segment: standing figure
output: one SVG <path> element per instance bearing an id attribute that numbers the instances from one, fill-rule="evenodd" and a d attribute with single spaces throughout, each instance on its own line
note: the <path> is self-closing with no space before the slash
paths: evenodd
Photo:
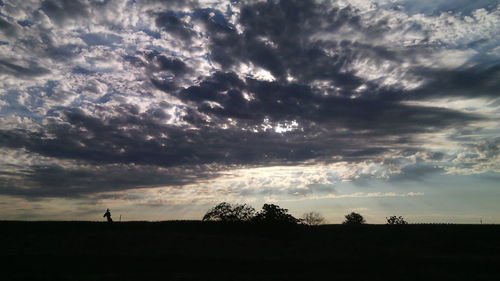
<path id="1" fill-rule="evenodd" d="M 108 218 L 107 219 L 107 222 L 110 223 L 114 222 L 113 221 L 111 217 L 111 213 L 109 209 L 110 208 L 108 208 L 103 216 L 104 217 Z"/>

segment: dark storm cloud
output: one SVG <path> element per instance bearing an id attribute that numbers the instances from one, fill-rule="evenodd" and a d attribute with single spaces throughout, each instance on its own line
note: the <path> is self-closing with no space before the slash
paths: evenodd
<path id="1" fill-rule="evenodd" d="M 425 99 L 435 97 L 448 97 L 452 96 L 459 97 L 490 97 L 492 98 L 500 96 L 500 62 L 494 62 L 487 66 L 479 66 L 462 69 L 440 71 L 425 69 L 415 70 L 429 79 L 428 83 L 422 87 L 410 93 L 412 99 Z"/>
<path id="2" fill-rule="evenodd" d="M 94 163 L 132 163 L 170 167 L 182 165 L 214 164 L 233 165 L 261 165 L 294 163 L 314 159 L 327 162 L 332 156 L 340 156 L 353 160 L 381 154 L 391 146 L 405 145 L 412 140 L 405 139 L 416 132 L 425 132 L 465 123 L 479 118 L 474 116 L 443 109 L 380 103 L 380 109 L 372 103 L 355 103 L 344 100 L 316 100 L 311 96 L 308 100 L 304 98 L 299 104 L 306 107 L 296 106 L 290 109 L 277 107 L 275 113 L 262 101 L 258 99 L 243 106 L 250 108 L 248 119 L 256 118 L 253 124 L 259 124 L 261 115 L 278 120 L 284 117 L 295 117 L 301 124 L 303 129 L 282 134 L 272 131 L 262 131 L 257 133 L 236 128 L 223 129 L 219 127 L 221 123 L 207 122 L 203 123 L 195 122 L 197 129 L 163 124 L 170 116 L 160 107 L 140 114 L 136 106 L 124 104 L 114 107 L 114 117 L 103 119 L 88 114 L 78 109 L 66 110 L 61 112 L 64 122 L 53 121 L 47 125 L 44 131 L 35 133 L 21 130 L 4 130 L 0 132 L 1 140 L 0 145 L 5 147 L 22 148 L 50 157 L 90 161 Z M 339 133 L 334 130 L 339 126 L 352 129 L 347 132 Z M 317 110 L 307 109 L 322 104 L 327 104 L 329 109 L 325 109 L 320 106 Z M 213 83 L 211 90 L 224 88 L 221 84 Z M 238 111 L 240 105 L 231 110 Z M 366 115 L 360 116 L 361 111 Z M 239 103 L 233 102 L 225 105 Z"/>
<path id="3" fill-rule="evenodd" d="M 292 83 L 269 82 L 250 79 L 243 81 L 233 73 L 222 73 L 218 72 L 204 81 L 198 86 L 193 86 L 179 92 L 179 98 L 197 104 L 200 112 L 221 117 L 227 117 L 239 119 L 244 123 L 250 121 L 260 122 L 265 118 L 275 121 L 297 120 L 303 127 L 314 122 L 323 126 L 344 127 L 354 130 L 372 130 L 377 133 L 391 135 L 398 135 L 430 131 L 436 129 L 445 128 L 481 119 L 479 115 L 468 114 L 442 108 L 408 105 L 401 102 L 395 93 L 386 91 L 372 92 L 368 95 L 355 99 L 339 96 L 326 96 L 309 86 Z M 243 89 L 252 94 L 252 100 L 245 99 L 242 94 Z M 216 102 L 222 106 L 213 107 L 208 106 L 207 101 Z"/>
<path id="4" fill-rule="evenodd" d="M 208 180 L 219 175 L 217 171 L 206 167 L 181 167 L 170 169 L 163 169 L 153 166 L 125 165 L 110 165 L 70 168 L 55 164 L 45 166 L 36 165 L 28 167 L 21 167 L 15 172 L 0 174 L 0 194 L 5 195 L 21 196 L 33 198 L 46 197 L 79 197 L 94 193 L 116 191 L 135 188 L 141 188 L 159 186 L 179 186 Z"/>
<path id="5" fill-rule="evenodd" d="M 187 72 L 189 69 L 185 63 L 181 60 L 176 58 L 169 57 L 163 56 L 165 55 L 161 55 L 156 57 L 156 61 L 158 65 L 159 70 L 170 71 L 174 74 L 177 75 L 181 75 Z"/>
<path id="6" fill-rule="evenodd" d="M 151 82 L 153 86 L 160 90 L 167 92 L 171 92 L 178 89 L 178 82 L 187 74 L 192 70 L 185 62 L 178 58 L 159 53 L 158 51 L 151 51 L 139 54 L 136 56 L 128 56 L 124 59 L 137 67 L 145 67 L 150 75 L 154 73 L 155 77 L 151 77 Z"/>
<path id="7" fill-rule="evenodd" d="M 346 70 L 344 66 L 352 64 L 357 60 L 368 59 L 380 64 L 386 61 L 397 63 L 429 53 L 431 49 L 425 45 L 404 49 L 391 48 L 343 39 L 319 39 L 323 33 L 334 34 L 342 27 L 347 27 L 369 39 L 382 38 L 394 31 L 388 25 L 386 20 L 364 24 L 355 10 L 349 7 L 341 9 L 309 0 L 302 1 L 266 1 L 242 6 L 239 22 L 245 32 L 239 34 L 234 26 L 222 19 L 220 11 L 213 17 L 209 16 L 210 10 L 199 10 L 197 19 L 205 26 L 210 42 L 211 58 L 225 69 L 243 62 L 250 62 L 271 72 L 278 81 L 283 81 L 288 74 L 297 79 L 301 85 L 316 80 L 326 80 L 332 83 L 340 94 L 351 95 L 353 90 L 364 84 L 373 87 L 378 87 Z M 498 63 L 493 62 L 487 66 L 466 67 L 454 70 L 440 70 L 418 67 L 410 72 L 428 81 L 427 84 L 413 93 L 405 93 L 417 99 L 444 96 L 498 96 L 499 82 L 497 78 L 500 74 Z M 333 55 L 327 53 L 333 51 Z"/>
<path id="8" fill-rule="evenodd" d="M 30 63 L 32 64 L 28 67 L 21 66 L 4 60 L 0 60 L 0 74 L 5 74 L 17 77 L 27 78 L 32 77 L 38 76 L 50 73 L 50 70 L 47 69 L 39 66 L 35 63 Z"/>
<path id="9" fill-rule="evenodd" d="M 178 37 L 183 40 L 189 40 L 196 35 L 196 33 L 189 24 L 185 23 L 181 18 L 182 15 L 172 12 L 167 12 L 159 14 L 156 20 L 156 26 L 165 31 Z"/>
<path id="10" fill-rule="evenodd" d="M 88 17 L 90 14 L 91 6 L 89 1 L 71 0 L 61 0 L 57 1 L 53 0 L 44 1 L 41 5 L 41 10 L 45 12 L 45 14 L 58 24 L 61 25 L 67 20 L 72 19 L 83 17 Z"/>
<path id="11" fill-rule="evenodd" d="M 54 45 L 50 42 L 46 42 L 46 46 L 44 54 L 45 55 L 50 58 L 56 61 L 65 61 L 70 60 L 79 54 L 81 50 L 81 46 L 76 44 L 72 44 L 58 45 L 59 46 Z"/>
<path id="12" fill-rule="evenodd" d="M 18 149 L 57 160 L 72 160 L 85 167 L 67 167 L 61 164 L 33 165 L 0 175 L 0 194 L 27 196 L 78 196 L 91 193 L 161 185 L 182 185 L 217 176 L 220 171 L 237 167 L 251 167 L 313 163 L 330 163 L 336 161 L 358 162 L 384 158 L 384 154 L 391 152 L 405 156 L 418 153 L 420 143 L 415 138 L 421 133 L 430 133 L 452 128 L 462 128 L 473 122 L 483 120 L 484 116 L 437 107 L 411 105 L 410 101 L 447 96 L 482 96 L 495 97 L 498 93 L 498 63 L 485 67 L 438 70 L 419 67 L 410 68 L 409 73 L 425 80 L 424 87 L 410 91 L 363 78 L 349 67 L 364 59 L 380 64 L 387 62 L 402 64 L 430 51 L 424 44 L 411 48 L 390 48 L 373 42 L 392 32 L 386 20 L 364 23 L 357 11 L 349 7 L 340 8 L 310 0 L 260 2 L 242 1 L 236 27 L 229 19 L 230 13 L 211 9 L 200 9 L 195 2 L 173 1 L 148 1 L 144 3 L 164 3 L 163 11 L 150 11 L 158 32 L 162 31 L 183 42 L 188 52 L 197 38 L 208 41 L 208 59 L 221 67 L 205 77 L 187 78 L 197 70 L 183 58 L 159 48 L 147 46 L 145 50 L 120 53 L 120 58 L 146 75 L 153 86 L 183 105 L 176 104 L 175 116 L 171 116 L 173 105 L 156 99 L 147 110 L 131 103 L 89 104 L 51 108 L 42 125 L 38 130 L 0 129 L 0 147 Z M 68 20 L 91 17 L 91 6 L 99 2 L 67 1 L 44 1 L 40 8 L 60 27 Z M 42 55 L 54 60 L 65 61 L 77 55 L 84 46 L 72 44 L 58 45 L 47 35 L 40 38 L 44 45 Z M 35 64 L 28 67 L 6 60 L 0 60 L 0 72 L 25 79 L 50 72 Z M 77 35 L 88 47 L 117 46 L 127 41 L 125 36 L 102 32 Z M 235 72 L 240 64 L 250 64 L 267 70 L 275 77 L 275 81 L 264 81 Z M 400 177 L 417 179 L 421 176 L 441 170 L 425 166 L 404 168 Z M 298 195 L 335 191 L 327 187 L 311 186 L 307 189 L 292 189 L 289 194 Z M 76 65 L 72 71 L 85 79 L 98 73 Z M 268 127 L 283 126 L 291 122 L 298 124 L 290 132 L 279 133 Z M 365 40 L 335 37 L 345 29 Z M 13 35 L 12 23 L 1 21 L 0 30 Z M 498 153 L 498 145 L 483 148 L 484 153 Z M 181 118 L 185 123 L 171 125 L 170 118 Z M 318 81 L 327 83 L 325 87 L 317 86 Z M 179 7 L 191 7 L 189 13 Z M 195 29 L 195 25 L 203 26 L 202 31 Z"/>
<path id="13" fill-rule="evenodd" d="M 215 101 L 223 103 L 229 98 L 229 102 L 236 99 L 241 103 L 243 99 L 242 94 L 237 90 L 241 90 L 245 87 L 245 83 L 234 73 L 230 73 L 216 72 L 216 73 L 204 80 L 197 86 L 192 86 L 181 91 L 178 98 L 189 101 L 193 101 L 199 103 L 206 101 Z"/>
<path id="14" fill-rule="evenodd" d="M 360 85 L 360 81 L 350 73 L 340 73 L 340 67 L 352 58 L 352 50 L 345 50 L 345 46 L 353 43 L 348 41 L 342 42 L 323 42 L 319 40 L 313 40 L 312 37 L 320 32 L 333 32 L 343 25 L 348 25 L 358 30 L 363 31 L 359 25 L 359 17 L 353 14 L 350 8 L 339 9 L 317 4 L 315 1 L 270 1 L 243 6 L 241 10 L 240 23 L 244 29 L 244 34 L 239 34 L 236 29 L 226 22 L 213 20 L 207 16 L 201 18 L 209 34 L 212 59 L 226 68 L 241 62 L 249 62 L 268 70 L 279 80 L 284 79 L 288 74 L 298 78 L 303 82 L 308 82 L 314 79 L 326 78 L 344 86 L 356 87 Z M 324 47 L 331 47 L 333 45 L 344 53 L 334 56 L 329 56 L 324 52 Z"/>
<path id="15" fill-rule="evenodd" d="M 2 18 L 0 18 L 0 31 L 4 33 L 7 36 L 14 36 L 18 33 L 18 29 L 16 25 L 9 22 Z"/>
<path id="16" fill-rule="evenodd" d="M 156 53 L 149 53 L 145 55 L 149 64 L 147 65 L 150 72 L 153 73 L 158 73 L 161 75 L 165 76 L 166 73 L 170 74 L 170 79 L 162 81 L 153 78 L 152 81 L 157 88 L 161 90 L 170 90 L 176 88 L 176 84 L 177 80 L 181 78 L 187 73 L 191 70 L 180 58 L 170 57 Z M 165 81 L 171 84 L 171 88 L 165 87 Z"/>
<path id="17" fill-rule="evenodd" d="M 362 23 L 359 15 L 351 7 L 341 8 L 333 7 L 327 3 L 305 0 L 307 1 L 275 1 L 259 2 L 242 6 L 239 21 L 244 32 L 240 34 L 233 25 L 220 19 L 220 12 L 213 15 L 212 11 L 199 11 L 197 19 L 205 28 L 210 41 L 211 59 L 219 64 L 226 70 L 241 63 L 251 63 L 267 70 L 279 81 L 283 81 L 289 76 L 297 79 L 299 85 L 317 81 L 328 81 L 337 88 L 338 94 L 351 95 L 353 90 L 367 82 L 345 67 L 359 60 L 370 59 L 377 63 L 388 61 L 402 64 L 403 58 L 411 57 L 426 51 L 417 48 L 401 50 L 359 42 L 350 38 L 340 38 L 333 36 L 342 28 L 350 29 L 359 36 L 372 40 L 388 35 L 391 31 L 384 19 L 367 25 Z"/>

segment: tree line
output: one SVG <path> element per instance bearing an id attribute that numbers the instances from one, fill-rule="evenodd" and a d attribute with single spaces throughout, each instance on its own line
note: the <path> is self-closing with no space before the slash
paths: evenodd
<path id="1" fill-rule="evenodd" d="M 288 209 L 282 208 L 274 204 L 264 204 L 261 211 L 256 211 L 252 206 L 245 204 L 231 204 L 226 202 L 222 202 L 211 208 L 203 217 L 202 221 L 233 222 L 244 222 L 266 224 L 302 224 L 311 226 L 325 224 L 326 222 L 325 218 L 318 212 L 310 212 L 306 213 L 300 218 L 296 218 L 288 213 Z M 366 222 L 364 218 L 361 214 L 354 212 L 345 215 L 344 225 L 356 225 L 365 224 Z M 407 223 L 402 216 L 391 216 L 386 219 L 388 225 L 405 225 Z"/>

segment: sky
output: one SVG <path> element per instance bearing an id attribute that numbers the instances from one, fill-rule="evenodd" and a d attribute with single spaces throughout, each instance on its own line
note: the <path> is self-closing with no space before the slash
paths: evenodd
<path id="1" fill-rule="evenodd" d="M 494 0 L 340 0 L 336 1 L 290 0 L 197 0 L 80 0 L 0 0 L 0 220 L 101 220 L 106 208 L 110 208 L 115 220 L 151 220 L 200 219 L 207 210 L 219 202 L 249 204 L 258 209 L 266 202 L 287 208 L 294 217 L 310 211 L 320 212 L 330 223 L 340 223 L 347 212 L 360 212 L 369 223 L 384 223 L 387 216 L 402 215 L 409 223 L 500 223 L 500 4 Z"/>

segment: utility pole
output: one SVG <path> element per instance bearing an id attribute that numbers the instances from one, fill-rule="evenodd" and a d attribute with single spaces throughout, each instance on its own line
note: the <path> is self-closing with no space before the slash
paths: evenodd
<path id="1" fill-rule="evenodd" d="M 120 213 L 119 222 L 121 222 L 121 215 Z"/>

